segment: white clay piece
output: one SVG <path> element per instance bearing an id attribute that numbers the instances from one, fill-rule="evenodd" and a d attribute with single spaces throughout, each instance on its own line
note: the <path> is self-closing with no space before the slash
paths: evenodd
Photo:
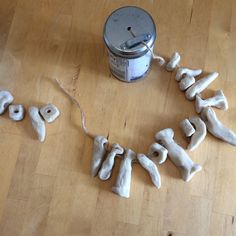
<path id="1" fill-rule="evenodd" d="M 114 164 L 115 160 L 115 156 L 123 154 L 124 150 L 119 144 L 113 144 L 112 146 L 112 150 L 108 153 L 106 158 L 103 163 L 98 175 L 101 180 L 106 180 L 110 178 Z"/>
<path id="2" fill-rule="evenodd" d="M 44 120 L 41 117 L 39 113 L 39 109 L 36 107 L 33 106 L 29 108 L 29 114 L 31 121 L 33 127 L 37 135 L 40 142 L 44 142 L 46 135 L 46 129 Z"/>
<path id="3" fill-rule="evenodd" d="M 195 130 L 193 126 L 188 119 L 185 119 L 180 122 L 180 127 L 186 137 L 188 137 L 192 136 L 195 132 Z"/>
<path id="4" fill-rule="evenodd" d="M 194 133 L 191 137 L 190 143 L 189 144 L 187 148 L 188 150 L 192 151 L 194 150 L 202 143 L 206 136 L 207 132 L 206 126 L 204 122 L 198 117 L 193 117 L 189 118 L 189 122 L 190 120 L 191 124 L 193 124 L 195 128 L 195 132 Z"/>
<path id="5" fill-rule="evenodd" d="M 108 144 L 108 140 L 105 137 L 101 136 L 96 136 L 94 139 L 93 156 L 92 155 L 91 168 L 91 174 L 94 178 L 97 175 L 106 154 L 106 150 L 105 146 Z"/>
<path id="6" fill-rule="evenodd" d="M 157 167 L 153 161 L 148 158 L 148 157 L 143 154 L 138 154 L 137 157 L 138 161 L 143 168 L 148 172 L 154 185 L 159 189 L 161 186 L 161 178 L 158 170 Z"/>
<path id="7" fill-rule="evenodd" d="M 214 136 L 232 145 L 235 145 L 236 147 L 236 133 L 231 130 L 223 125 L 219 119 L 217 118 L 216 114 L 212 108 L 211 107 L 207 107 L 203 109 L 201 113 L 201 116 L 206 125 L 208 131 Z"/>
<path id="8" fill-rule="evenodd" d="M 4 90 L 0 90 L 0 115 L 4 113 L 9 105 L 13 102 L 14 98 L 12 94 L 8 91 Z"/>
<path id="9" fill-rule="evenodd" d="M 185 91 L 187 89 L 195 83 L 195 78 L 193 76 L 185 75 L 187 76 L 183 77 L 179 83 L 179 87 L 181 91 Z"/>
<path id="10" fill-rule="evenodd" d="M 56 119 L 59 117 L 60 113 L 59 109 L 54 105 L 52 104 L 48 104 L 40 108 L 40 113 L 41 115 L 47 123 L 51 123 Z"/>
<path id="11" fill-rule="evenodd" d="M 166 70 L 170 72 L 171 72 L 178 66 L 178 62 L 179 63 L 181 58 L 178 52 L 174 52 L 176 53 L 173 53 L 170 59 L 170 60 L 166 65 Z"/>
<path id="12" fill-rule="evenodd" d="M 136 159 L 136 155 L 135 152 L 130 149 L 125 149 L 125 152 L 123 160 L 121 162 L 119 172 L 117 177 L 115 186 L 113 188 L 112 186 L 112 191 L 122 197 L 129 198 L 130 194 L 132 168 L 132 162 Z"/>
<path id="13" fill-rule="evenodd" d="M 224 94 L 222 90 L 216 90 L 214 96 L 204 100 L 199 96 L 201 95 L 196 95 L 195 106 L 197 113 L 199 113 L 203 110 L 202 109 L 209 106 L 210 107 L 215 107 L 219 109 L 226 110 L 228 109 L 228 103 L 227 99 Z"/>
<path id="14" fill-rule="evenodd" d="M 188 100 L 194 100 L 196 95 L 200 93 L 204 90 L 218 77 L 219 73 L 215 72 L 214 72 L 200 79 L 196 82 L 189 88 L 186 90 L 185 95 Z"/>
<path id="15" fill-rule="evenodd" d="M 160 142 L 168 151 L 168 155 L 173 163 L 179 168 L 181 175 L 183 180 L 187 182 L 191 180 L 194 175 L 198 172 L 201 171 L 202 167 L 200 165 L 193 162 L 188 155 L 185 150 L 174 141 L 174 132 L 171 128 L 167 128 L 167 129 L 162 130 L 155 135 L 156 140 Z"/>
<path id="16" fill-rule="evenodd" d="M 194 69 L 184 68 L 182 67 L 178 69 L 176 75 L 175 79 L 177 80 L 175 81 L 179 81 L 183 78 L 181 77 L 187 76 L 185 75 L 192 77 L 190 76 L 195 77 L 201 74 L 202 72 L 202 70 L 200 69 L 192 70 Z"/>
<path id="17" fill-rule="evenodd" d="M 13 104 L 15 105 L 10 105 L 8 109 L 9 109 L 9 118 L 14 121 L 19 121 L 23 120 L 25 114 L 25 110 L 23 105 L 19 104 Z"/>
<path id="18" fill-rule="evenodd" d="M 148 152 L 148 157 L 155 159 L 158 164 L 161 164 L 165 162 L 167 158 L 168 150 L 164 147 L 158 143 L 152 143 L 154 144 L 150 145 Z"/>

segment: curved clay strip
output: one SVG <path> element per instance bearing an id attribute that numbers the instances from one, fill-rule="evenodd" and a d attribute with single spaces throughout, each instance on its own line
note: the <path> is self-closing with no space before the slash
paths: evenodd
<path id="1" fill-rule="evenodd" d="M 148 157 L 143 154 L 139 154 L 138 153 L 137 158 L 140 164 L 149 174 L 154 185 L 159 189 L 161 186 L 161 178 L 158 170 L 157 167 L 154 162 L 149 159 Z"/>
<path id="2" fill-rule="evenodd" d="M 111 174 L 113 168 L 116 155 L 120 155 L 123 154 L 124 150 L 119 144 L 113 144 L 112 146 L 112 150 L 110 152 L 107 156 L 107 157 L 104 161 L 98 175 L 101 180 L 108 180 L 106 179 L 110 178 Z"/>
<path id="3" fill-rule="evenodd" d="M 174 136 L 174 132 L 172 129 L 168 128 L 163 130 L 162 130 L 155 135 L 156 140 L 161 142 L 165 147 L 168 151 L 168 155 L 173 163 L 179 168 L 182 176 L 183 180 L 187 182 L 191 180 L 194 175 L 202 169 L 200 165 L 193 162 L 183 148 L 176 143 L 173 138 Z"/>
<path id="4" fill-rule="evenodd" d="M 137 158 L 135 152 L 130 149 L 125 149 L 124 159 L 122 160 L 119 171 L 116 181 L 116 183 L 114 187 L 112 187 L 112 191 L 122 197 L 129 198 L 130 194 L 131 181 L 132 165 L 132 161 Z"/>
<path id="5" fill-rule="evenodd" d="M 209 107 L 207 107 L 203 109 L 201 113 L 201 116 L 207 127 L 207 129 L 211 134 L 220 139 L 232 145 L 235 145 L 236 147 L 236 133 L 235 133 L 231 130 L 223 125 L 219 120 L 216 115 L 213 109 Z"/>
<path id="6" fill-rule="evenodd" d="M 0 93 L 0 115 L 4 113 L 9 104 L 11 104 L 13 102 L 14 98 L 10 92 L 9 91 L 1 90 Z"/>
<path id="7" fill-rule="evenodd" d="M 189 144 L 187 149 L 191 151 L 192 151 L 197 148 L 204 139 L 205 139 L 207 131 L 206 132 L 206 127 L 205 123 L 200 119 L 202 118 L 196 117 L 191 117 L 193 118 L 189 118 L 189 120 L 194 126 L 196 130 L 194 134 L 192 135 L 191 140 Z"/>
<path id="8" fill-rule="evenodd" d="M 105 145 L 109 142 L 108 141 L 105 137 L 101 136 L 96 136 L 94 139 L 94 144 L 93 155 L 91 163 L 91 174 L 94 178 L 96 176 L 102 164 L 102 162 L 106 153 Z"/>

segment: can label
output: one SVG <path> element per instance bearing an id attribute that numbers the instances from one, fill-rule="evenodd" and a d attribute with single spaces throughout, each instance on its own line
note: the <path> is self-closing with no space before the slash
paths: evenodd
<path id="1" fill-rule="evenodd" d="M 113 73 L 119 77 L 124 78 L 126 78 L 126 74 L 129 63 L 128 59 L 119 57 L 109 52 L 109 61 L 110 67 Z"/>
<path id="2" fill-rule="evenodd" d="M 150 66 L 151 60 L 151 52 L 149 51 L 145 54 L 140 57 L 136 58 L 130 58 L 132 59 L 127 58 L 123 58 L 119 56 L 117 56 L 109 51 L 108 50 L 109 58 L 109 63 L 112 74 L 114 75 L 121 80 L 128 82 L 131 82 L 138 79 L 143 77 L 147 72 Z"/>

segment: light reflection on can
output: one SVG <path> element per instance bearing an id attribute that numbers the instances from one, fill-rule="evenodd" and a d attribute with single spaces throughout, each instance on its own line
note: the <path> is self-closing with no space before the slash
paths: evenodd
<path id="1" fill-rule="evenodd" d="M 156 38 L 156 29 L 155 24 L 152 18 L 149 13 L 142 9 L 137 7 L 131 6 L 126 6 L 118 9 L 111 13 L 106 22 L 104 28 L 104 40 L 108 50 L 109 60 L 109 64 L 111 72 L 115 77 L 123 81 L 128 82 L 132 82 L 140 79 L 144 77 L 148 72 L 150 67 L 152 56 L 151 50 L 153 50 L 153 46 Z"/>

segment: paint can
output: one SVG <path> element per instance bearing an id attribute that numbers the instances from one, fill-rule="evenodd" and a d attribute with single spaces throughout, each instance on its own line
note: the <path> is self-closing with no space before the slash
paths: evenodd
<path id="1" fill-rule="evenodd" d="M 127 6 L 118 9 L 111 13 L 106 22 L 104 28 L 104 41 L 106 46 L 108 50 L 109 64 L 111 72 L 114 76 L 120 80 L 127 82 L 133 82 L 143 78 L 146 76 L 149 70 L 152 58 L 152 53 L 154 44 L 156 37 L 156 29 L 155 24 L 150 14 L 144 10 L 138 7 L 132 6 Z"/>

